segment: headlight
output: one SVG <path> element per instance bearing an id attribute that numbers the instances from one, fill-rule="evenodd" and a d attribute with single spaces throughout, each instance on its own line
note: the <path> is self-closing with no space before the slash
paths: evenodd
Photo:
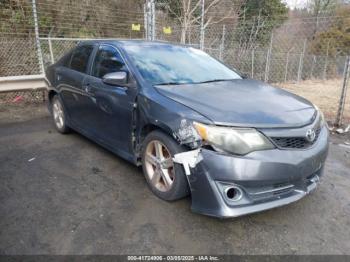
<path id="1" fill-rule="evenodd" d="M 328 126 L 323 113 L 315 104 L 314 107 L 318 113 L 320 117 L 320 127 L 324 127 L 322 126 L 326 125 Z"/>
<path id="2" fill-rule="evenodd" d="M 251 128 L 233 128 L 225 127 L 211 126 L 200 123 L 194 122 L 193 124 L 198 133 L 204 141 L 212 145 L 214 149 L 240 155 L 243 155 L 253 151 L 272 149 L 276 147 L 262 134 L 256 130 Z"/>

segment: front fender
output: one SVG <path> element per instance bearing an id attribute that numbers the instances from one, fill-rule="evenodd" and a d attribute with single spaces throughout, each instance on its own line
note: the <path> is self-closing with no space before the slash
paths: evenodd
<path id="1" fill-rule="evenodd" d="M 163 130 L 164 132 L 173 137 L 181 144 L 186 144 L 190 145 L 199 140 L 198 135 L 192 126 L 192 121 L 204 122 L 205 123 L 211 123 L 209 120 L 195 111 L 181 104 L 159 94 L 157 94 L 152 97 L 148 97 L 144 95 L 140 95 L 138 99 L 138 119 L 137 132 L 140 137 L 141 132 L 146 125 L 151 125 Z"/>

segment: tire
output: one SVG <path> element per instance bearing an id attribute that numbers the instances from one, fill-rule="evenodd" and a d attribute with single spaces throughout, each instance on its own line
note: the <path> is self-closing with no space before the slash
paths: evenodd
<path id="1" fill-rule="evenodd" d="M 149 187 L 154 194 L 162 200 L 171 201 L 177 200 L 186 197 L 190 193 L 188 182 L 183 168 L 181 164 L 175 163 L 171 160 L 173 156 L 178 153 L 184 152 L 184 150 L 174 139 L 160 131 L 156 130 L 148 134 L 143 142 L 142 151 L 142 166 L 144 175 Z M 158 148 L 158 152 L 161 151 L 161 155 L 163 155 L 163 163 L 158 163 L 154 157 L 158 158 L 156 148 Z M 171 164 L 173 166 L 167 169 Z M 169 176 L 172 182 L 170 184 Z M 159 144 L 161 144 L 161 150 Z"/>
<path id="2" fill-rule="evenodd" d="M 66 115 L 61 101 L 57 94 L 52 98 L 51 103 L 51 112 L 55 127 L 56 127 L 57 131 L 63 134 L 65 134 L 69 132 L 70 130 L 66 123 Z"/>

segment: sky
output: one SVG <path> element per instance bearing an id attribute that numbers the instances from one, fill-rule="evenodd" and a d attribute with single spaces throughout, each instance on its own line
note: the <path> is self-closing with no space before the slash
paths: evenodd
<path id="1" fill-rule="evenodd" d="M 309 0 L 284 0 L 291 9 L 297 8 L 301 8 L 305 7 L 308 1 Z"/>

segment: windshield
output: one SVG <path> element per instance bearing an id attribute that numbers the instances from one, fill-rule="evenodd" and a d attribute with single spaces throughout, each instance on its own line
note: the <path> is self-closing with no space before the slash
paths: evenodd
<path id="1" fill-rule="evenodd" d="M 125 49 L 131 58 L 144 79 L 154 85 L 167 84 L 189 84 L 216 81 L 222 81 L 241 78 L 238 74 L 205 53 L 197 49 L 178 46 L 166 45 L 158 45 L 139 46 L 133 45 L 125 46 Z"/>

